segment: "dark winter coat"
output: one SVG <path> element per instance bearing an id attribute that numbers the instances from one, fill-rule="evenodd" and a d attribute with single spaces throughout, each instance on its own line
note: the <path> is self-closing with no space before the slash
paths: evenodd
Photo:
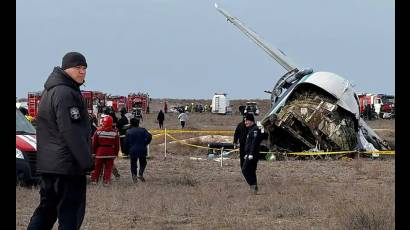
<path id="1" fill-rule="evenodd" d="M 264 138 L 262 135 L 260 130 L 256 124 L 255 124 L 250 127 L 249 128 L 246 139 L 245 148 L 245 154 L 248 155 L 253 155 L 255 159 L 259 159 L 260 147 L 260 145 L 262 141 Z"/>
<path id="2" fill-rule="evenodd" d="M 147 145 L 151 142 L 152 138 L 152 136 L 145 128 L 139 127 L 131 127 L 131 128 L 127 130 L 126 136 L 124 141 L 124 145 L 126 153 L 131 156 L 134 157 L 146 157 L 147 155 Z"/>
<path id="3" fill-rule="evenodd" d="M 247 134 L 248 129 L 245 125 L 244 121 L 243 121 L 239 123 L 238 124 L 235 130 L 233 143 L 235 144 L 239 142 L 240 146 L 244 147 L 245 145 Z"/>
<path id="4" fill-rule="evenodd" d="M 157 116 L 157 120 L 160 122 L 163 122 L 165 118 L 165 116 L 163 112 L 161 111 L 160 111 Z"/>
<path id="5" fill-rule="evenodd" d="M 129 124 L 128 118 L 124 115 L 122 114 L 120 119 L 118 121 L 116 125 L 119 132 L 120 136 L 125 136 L 126 132 L 127 128 L 126 130 L 126 125 Z"/>
<path id="6" fill-rule="evenodd" d="M 91 131 L 88 113 L 79 86 L 65 71 L 56 66 L 44 85 L 44 90 L 42 94 L 38 112 L 36 129 L 37 131 L 37 171 L 41 173 L 52 173 L 66 175 L 83 175 L 93 169 L 93 162 L 91 154 Z"/>

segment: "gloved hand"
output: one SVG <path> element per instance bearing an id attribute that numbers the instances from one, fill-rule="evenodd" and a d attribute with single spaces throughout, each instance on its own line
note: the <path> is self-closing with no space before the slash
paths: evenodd
<path id="1" fill-rule="evenodd" d="M 249 154 L 247 156 L 246 154 L 244 158 L 250 160 L 252 160 L 254 158 L 253 155 Z"/>

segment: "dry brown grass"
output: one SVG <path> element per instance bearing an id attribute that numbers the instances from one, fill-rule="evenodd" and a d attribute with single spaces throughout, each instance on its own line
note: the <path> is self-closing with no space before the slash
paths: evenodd
<path id="1" fill-rule="evenodd" d="M 235 154 L 220 167 L 220 163 L 213 160 L 189 160 L 190 156 L 206 158 L 206 150 L 182 146 L 178 144 L 169 145 L 167 158 L 164 160 L 164 151 L 160 137 L 151 144 L 151 154 L 145 174 L 146 183 L 133 184 L 131 179 L 129 161 L 120 158 L 115 161 L 121 175 L 120 180 L 114 179 L 111 187 L 89 185 L 87 192 L 87 207 L 82 229 L 302 229 L 394 229 L 394 205 L 395 193 L 394 158 L 385 160 L 355 159 L 350 161 L 336 160 L 314 160 L 263 161 L 259 161 L 257 173 L 260 190 L 259 195 L 252 195 L 239 169 L 239 160 Z M 16 187 L 16 229 L 25 229 L 34 210 L 39 201 L 38 190 Z M 240 115 L 225 116 L 205 114 L 190 114 L 191 119 L 187 125 L 201 129 L 209 129 L 232 130 L 240 120 Z M 158 127 L 155 122 L 156 114 L 146 115 L 143 125 L 149 129 Z M 178 127 L 175 115 L 175 124 L 171 124 L 171 115 L 167 114 L 166 125 Z M 181 134 L 177 138 L 189 138 L 193 135 Z M 212 120 L 217 123 L 208 123 Z"/>

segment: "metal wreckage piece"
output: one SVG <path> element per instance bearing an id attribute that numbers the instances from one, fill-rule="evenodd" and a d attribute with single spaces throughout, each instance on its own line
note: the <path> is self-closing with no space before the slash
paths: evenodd
<path id="1" fill-rule="evenodd" d="M 310 151 L 345 151 L 356 150 L 360 151 L 385 150 L 390 149 L 386 141 L 382 140 L 365 122 L 360 116 L 358 98 L 350 82 L 336 74 L 328 72 L 315 72 L 311 69 L 301 69 L 291 62 L 281 50 L 272 47 L 255 33 L 215 3 L 215 8 L 243 33 L 260 47 L 287 71 L 277 82 L 271 91 L 264 91 L 271 93 L 272 106 L 270 110 L 263 118 L 261 123 L 268 136 L 270 149 L 289 152 Z"/>

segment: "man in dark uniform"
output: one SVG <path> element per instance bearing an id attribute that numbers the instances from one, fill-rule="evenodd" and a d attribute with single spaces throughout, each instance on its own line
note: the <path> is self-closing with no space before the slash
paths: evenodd
<path id="1" fill-rule="evenodd" d="M 63 58 L 61 68 L 56 66 L 45 83 L 40 102 L 37 119 L 37 170 L 41 175 L 40 192 L 40 203 L 31 217 L 28 229 L 52 229 L 58 217 L 59 229 L 80 229 L 85 214 L 86 194 L 86 174 L 92 171 L 94 167 L 91 154 L 90 131 L 90 125 L 86 106 L 79 87 L 84 83 L 87 65 L 85 57 L 81 54 L 76 52 L 69 52 Z"/>
<path id="2" fill-rule="evenodd" d="M 245 152 L 244 153 L 246 138 L 248 129 L 247 128 L 245 124 L 245 120 L 246 116 L 243 116 L 243 120 L 239 123 L 238 124 L 235 130 L 233 144 L 237 146 L 239 146 L 239 150 L 240 164 L 241 169 L 242 169 L 244 160 Z"/>
<path id="3" fill-rule="evenodd" d="M 163 110 L 160 110 L 157 116 L 157 119 L 159 124 L 159 128 L 162 129 L 163 127 L 163 123 L 165 119 L 165 116 L 163 112 L 161 111 Z"/>
<path id="4" fill-rule="evenodd" d="M 106 106 L 105 108 L 104 106 L 103 113 L 104 116 L 107 115 L 111 116 L 113 120 L 113 127 L 116 127 L 116 122 L 117 124 L 118 119 L 115 114 L 115 112 L 112 106 Z"/>
<path id="5" fill-rule="evenodd" d="M 124 148 L 124 142 L 126 131 L 128 127 L 127 126 L 129 123 L 128 118 L 124 115 L 127 113 L 126 108 L 122 107 L 120 111 L 121 115 L 121 117 L 118 121 L 117 124 L 117 128 L 119 132 L 120 138 L 120 143 L 121 151 L 124 156 L 127 156 L 127 154 Z"/>
<path id="6" fill-rule="evenodd" d="M 245 124 L 248 129 L 245 146 L 245 159 L 244 164 L 242 168 L 242 172 L 247 182 L 250 186 L 251 191 L 256 194 L 258 190 L 256 173 L 257 165 L 259 159 L 260 145 L 263 138 L 260 130 L 255 123 L 253 114 L 247 113 L 245 117 Z"/>
<path id="7" fill-rule="evenodd" d="M 143 175 L 147 163 L 146 159 L 147 155 L 147 145 L 152 141 L 152 136 L 145 128 L 139 127 L 139 119 L 134 117 L 130 119 L 131 128 L 127 130 L 125 141 L 124 145 L 126 150 L 130 157 L 131 169 L 132 179 L 135 184 L 139 178 L 142 182 L 145 182 Z M 139 160 L 140 167 L 138 173 L 137 162 Z"/>

